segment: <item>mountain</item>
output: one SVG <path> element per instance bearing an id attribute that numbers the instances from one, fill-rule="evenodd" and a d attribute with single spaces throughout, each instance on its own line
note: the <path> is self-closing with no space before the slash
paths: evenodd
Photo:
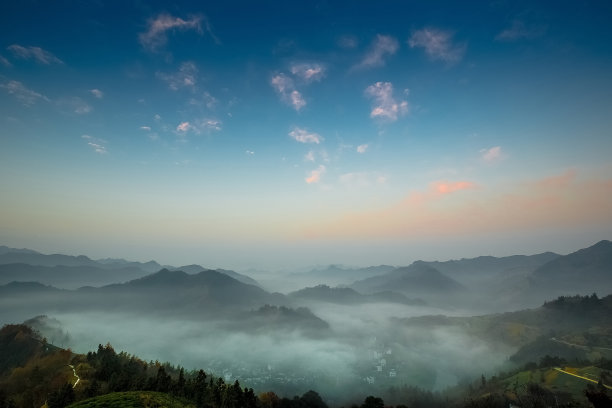
<path id="1" fill-rule="evenodd" d="M 20 296 L 32 294 L 55 293 L 59 293 L 63 292 L 62 290 L 48 285 L 44 285 L 40 283 L 36 282 L 20 282 L 14 281 L 7 284 L 0 286 L 0 294 L 7 298 L 11 296 Z"/>
<path id="2" fill-rule="evenodd" d="M 56 266 L 60 265 L 67 266 L 99 266 L 98 263 L 83 255 L 77 256 L 72 256 L 60 254 L 55 254 L 47 255 L 35 252 L 29 252 L 19 251 L 17 252 L 11 251 L 0 254 L 0 264 L 13 264 L 17 263 L 42 266 Z"/>
<path id="3" fill-rule="evenodd" d="M 100 286 L 118 282 L 124 282 L 144 276 L 147 273 L 141 269 L 134 267 L 125 267 L 114 269 L 104 269 L 97 266 L 66 266 L 62 265 L 54 266 L 45 266 L 18 263 L 14 264 L 6 264 L 0 265 L 0 285 L 15 281 L 34 281 L 64 289 L 75 289 L 82 286 Z"/>
<path id="4" fill-rule="evenodd" d="M 612 242 L 605 239 L 592 246 L 552 260 L 536 269 L 530 277 L 530 281 L 536 291 L 543 289 L 562 291 L 569 291 L 573 294 L 578 293 L 584 294 L 594 292 L 605 294 L 612 292 Z"/>
<path id="5" fill-rule="evenodd" d="M 506 279 L 513 276 L 518 276 L 532 272 L 537 268 L 561 256 L 551 252 L 547 252 L 528 256 L 524 255 L 516 255 L 504 257 L 482 256 L 466 259 L 443 261 L 420 261 L 438 270 L 465 285 L 480 285 L 490 280 Z"/>
<path id="6" fill-rule="evenodd" d="M 392 266 L 386 265 L 373 266 L 360 268 L 349 267 L 338 265 L 328 265 L 328 266 L 316 268 L 306 272 L 295 273 L 291 275 L 291 279 L 298 285 L 305 286 L 311 286 L 319 284 L 325 284 L 333 286 L 342 285 L 347 285 L 357 280 L 365 279 L 371 277 L 389 272 L 396 268 Z"/>
<path id="7" fill-rule="evenodd" d="M 303 307 L 293 308 L 282 306 L 272 306 L 267 304 L 257 309 L 235 315 L 231 320 L 228 320 L 219 326 L 231 331 L 240 331 L 265 335 L 281 330 L 286 331 L 297 331 L 309 337 L 319 337 L 331 334 L 329 324 L 314 314 L 307 308 Z"/>
<path id="8" fill-rule="evenodd" d="M 233 278 L 243 283 L 260 287 L 262 286 L 255 280 L 246 275 L 230 270 L 216 269 L 217 272 L 224 274 Z M 211 270 L 196 264 L 191 264 L 193 265 L 189 265 L 173 268 L 167 268 L 171 270 L 181 271 L 185 272 L 189 274 L 196 274 L 204 271 Z"/>
<path id="9" fill-rule="evenodd" d="M 99 287 L 83 287 L 76 290 L 62 290 L 37 283 L 14 282 L 0 287 L 0 322 L 4 314 L 3 310 L 11 316 L 17 310 L 23 319 L 36 315 L 51 314 L 52 312 L 83 311 L 91 310 L 109 312 L 113 311 L 151 313 L 191 318 L 208 317 L 256 308 L 266 304 L 284 305 L 289 302 L 283 295 L 276 293 L 269 293 L 258 287 L 245 284 L 225 274 L 216 271 L 206 270 L 196 274 L 188 274 L 184 272 L 164 269 L 158 272 L 126 282 Z M 27 292 L 38 296 L 24 296 Z"/>
<path id="10" fill-rule="evenodd" d="M 386 274 L 380 275 L 355 282 L 349 287 L 363 293 L 371 293 L 383 291 L 397 291 L 410 296 L 427 297 L 433 296 L 437 297 L 457 294 L 465 291 L 465 287 L 455 280 L 445 275 L 436 269 L 421 261 L 417 261 L 409 266 L 405 267 L 396 268 Z"/>
<path id="11" fill-rule="evenodd" d="M 423 305 L 426 303 L 419 299 L 411 299 L 399 293 L 390 291 L 376 293 L 364 295 L 350 288 L 332 288 L 326 285 L 318 285 L 318 286 L 306 288 L 291 293 L 287 295 L 289 298 L 301 301 L 315 301 L 349 305 L 368 303 L 397 303 L 409 305 Z"/>
<path id="12" fill-rule="evenodd" d="M 147 262 L 142 262 L 128 261 L 124 259 L 109 258 L 105 258 L 96 260 L 97 263 L 106 266 L 104 267 L 121 268 L 127 268 L 132 267 L 140 269 L 148 273 L 152 273 L 158 271 L 164 267 L 157 262 L 152 260 Z"/>
<path id="13" fill-rule="evenodd" d="M 20 249 L 12 248 L 2 245 L 0 245 L 0 255 L 1 255 L 12 252 L 14 253 L 35 254 L 39 253 L 38 252 L 28 249 Z"/>

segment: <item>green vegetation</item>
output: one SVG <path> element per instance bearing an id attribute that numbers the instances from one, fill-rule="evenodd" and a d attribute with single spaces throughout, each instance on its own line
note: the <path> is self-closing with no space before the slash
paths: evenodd
<path id="1" fill-rule="evenodd" d="M 109 407 L 124 408 L 155 408 L 159 407 L 176 408 L 195 408 L 196 405 L 184 399 L 175 397 L 164 393 L 140 391 L 134 391 L 132 392 L 118 392 L 88 399 L 69 405 L 68 408 L 105 408 Z"/>

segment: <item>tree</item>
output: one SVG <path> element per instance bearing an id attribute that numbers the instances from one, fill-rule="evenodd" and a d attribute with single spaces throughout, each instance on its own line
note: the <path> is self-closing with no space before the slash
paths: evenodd
<path id="1" fill-rule="evenodd" d="M 75 398 L 73 387 L 69 382 L 62 387 L 58 390 L 52 393 L 49 397 L 47 401 L 47 406 L 50 408 L 63 408 L 75 401 L 74 400 Z"/>
<path id="2" fill-rule="evenodd" d="M 377 397 L 371 396 L 367 396 L 360 408 L 384 408 L 384 403 L 383 399 Z"/>

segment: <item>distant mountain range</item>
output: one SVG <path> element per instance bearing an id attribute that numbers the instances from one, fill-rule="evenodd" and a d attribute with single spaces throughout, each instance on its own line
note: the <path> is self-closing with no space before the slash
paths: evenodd
<path id="1" fill-rule="evenodd" d="M 163 268 L 155 261 L 143 263 L 109 258 L 95 261 L 85 256 L 45 255 L 31 250 L 0 247 L 0 286 L 4 298 L 20 304 L 17 293 L 37 291 L 46 295 L 23 306 L 29 308 L 46 302 L 51 309 L 71 309 L 78 303 L 80 308 L 128 308 L 204 314 L 217 310 L 258 308 L 266 304 L 281 306 L 299 306 L 313 301 L 353 305 L 368 303 L 385 302 L 413 305 L 423 301 L 430 305 L 447 307 L 480 306 L 495 310 L 514 310 L 539 304 L 544 300 L 566 295 L 597 293 L 601 295 L 612 293 L 612 242 L 602 241 L 594 245 L 565 256 L 548 252 L 531 256 L 485 257 L 437 262 L 417 261 L 408 266 L 396 267 L 386 265 L 352 269 L 335 266 L 313 270 L 307 273 L 308 277 L 336 275 L 347 281 L 351 275 L 354 279 L 345 286 L 335 287 L 327 285 L 310 286 L 286 295 L 264 291 L 253 278 L 233 271 L 219 269 L 213 270 L 197 265 Z M 40 285 L 28 284 L 8 284 L 13 281 L 38 282 Z M 58 291 L 54 288 L 75 289 L 85 285 L 80 290 Z M 46 313 L 44 308 L 31 315 Z M 149 270 L 159 267 L 154 273 Z M 116 299 L 111 302 L 104 299 Z"/>
<path id="2" fill-rule="evenodd" d="M 4 284 L 14 281 L 32 281 L 67 289 L 74 289 L 84 286 L 101 286 L 129 281 L 159 271 L 163 268 L 176 271 L 180 270 L 189 274 L 194 274 L 210 270 L 199 265 L 188 265 L 181 267 L 163 266 L 154 261 L 142 262 L 127 261 L 123 259 L 109 258 L 93 260 L 84 255 L 76 256 L 57 254 L 48 255 L 27 249 L 17 249 L 4 246 L 0 246 L 0 284 Z M 217 272 L 230 276 L 246 284 L 260 286 L 258 282 L 247 276 L 230 270 L 216 269 Z"/>

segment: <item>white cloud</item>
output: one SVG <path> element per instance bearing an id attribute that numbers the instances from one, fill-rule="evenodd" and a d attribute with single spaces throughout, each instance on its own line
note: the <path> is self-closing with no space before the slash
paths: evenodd
<path id="1" fill-rule="evenodd" d="M 271 85 L 280 96 L 282 101 L 292 106 L 297 112 L 307 104 L 300 92 L 296 90 L 293 80 L 289 77 L 282 73 L 274 76 L 271 80 Z"/>
<path id="2" fill-rule="evenodd" d="M 255 152 L 250 150 L 246 150 L 245 153 L 250 156 L 254 155 L 255 153 Z"/>
<path id="3" fill-rule="evenodd" d="M 498 160 L 502 158 L 502 150 L 500 146 L 497 146 L 486 149 L 481 149 L 480 151 L 482 159 L 488 162 L 493 162 Z"/>
<path id="4" fill-rule="evenodd" d="M 320 142 L 324 140 L 320 135 L 316 133 L 307 131 L 306 129 L 303 129 L 296 127 L 290 132 L 289 131 L 289 136 L 295 140 L 302 143 L 313 143 L 317 144 L 322 143 Z"/>
<path id="5" fill-rule="evenodd" d="M 26 47 L 17 44 L 13 44 L 6 48 L 11 51 L 15 57 L 22 59 L 32 59 L 39 63 L 47 65 L 54 64 L 64 64 L 61 60 L 51 53 L 39 47 L 30 46 Z"/>
<path id="6" fill-rule="evenodd" d="M 99 99 L 101 99 L 104 97 L 104 93 L 101 90 L 97 89 L 91 89 L 89 92 L 95 97 Z"/>
<path id="7" fill-rule="evenodd" d="M 399 49 L 399 42 L 393 37 L 378 34 L 370 48 L 370 49 L 361 62 L 353 68 L 359 69 L 364 68 L 370 68 L 384 66 L 386 62 L 385 58 L 394 54 Z"/>
<path id="8" fill-rule="evenodd" d="M 106 142 L 105 140 L 93 137 L 85 134 L 81 136 L 81 138 L 86 140 L 88 145 L 97 153 L 100 154 L 106 154 L 107 152 L 106 145 L 105 147 Z"/>
<path id="9" fill-rule="evenodd" d="M 373 118 L 377 118 L 389 121 L 395 121 L 400 116 L 407 114 L 409 110 L 408 102 L 404 100 L 402 101 L 396 101 L 393 96 L 393 88 L 391 82 L 376 82 L 376 83 L 366 88 L 365 93 L 367 96 L 372 98 L 374 102 L 370 115 Z"/>
<path id="10" fill-rule="evenodd" d="M 155 114 L 153 118 L 154 118 L 155 121 L 159 121 L 161 120 L 161 116 L 159 114 Z"/>
<path id="11" fill-rule="evenodd" d="M 188 88 L 194 91 L 197 81 L 198 67 L 192 62 L 185 62 L 180 65 L 179 69 L 176 73 L 170 74 L 159 72 L 156 73 L 156 77 L 166 82 L 171 90 L 177 90 L 181 88 Z"/>
<path id="12" fill-rule="evenodd" d="M 30 106 L 41 100 L 49 102 L 49 98 L 24 86 L 21 82 L 12 80 L 8 82 L 0 85 L 0 88 L 6 89 L 8 93 L 14 96 L 25 106 Z"/>
<path id="13" fill-rule="evenodd" d="M 366 152 L 369 146 L 368 144 L 360 144 L 362 145 L 358 145 L 356 149 L 357 152 L 362 154 Z"/>
<path id="14" fill-rule="evenodd" d="M 408 41 L 409 46 L 412 48 L 418 47 L 424 49 L 426 54 L 433 60 L 440 60 L 450 64 L 455 63 L 461 60 L 465 52 L 466 44 L 454 44 L 452 40 L 453 35 L 449 32 L 434 28 L 425 28 L 414 32 Z"/>
<path id="15" fill-rule="evenodd" d="M 506 42 L 516 41 L 522 39 L 531 39 L 536 38 L 542 35 L 546 32 L 547 27 L 544 25 L 528 24 L 521 20 L 514 20 L 509 28 L 507 28 L 499 33 L 495 38 L 496 40 L 501 41 L 508 41 Z"/>
<path id="16" fill-rule="evenodd" d="M 147 131 L 151 131 L 151 127 L 149 126 L 140 126 L 140 130 Z"/>
<path id="17" fill-rule="evenodd" d="M 139 41 L 143 47 L 151 51 L 156 51 L 166 45 L 168 39 L 167 34 L 168 31 L 179 30 L 193 30 L 200 34 L 202 33 L 202 29 L 201 24 L 204 16 L 194 16 L 186 20 L 178 17 L 174 17 L 168 14 L 160 14 L 155 20 L 149 20 L 149 25 L 147 31 L 139 34 Z M 210 29 L 207 23 L 207 29 L 210 34 Z"/>
<path id="18" fill-rule="evenodd" d="M 320 181 L 321 177 L 325 172 L 326 171 L 326 167 L 324 165 L 320 165 L 318 168 L 311 171 L 308 177 L 305 178 L 306 183 L 310 184 L 314 183 L 318 183 Z"/>
<path id="19" fill-rule="evenodd" d="M 324 65 L 317 63 L 301 63 L 299 64 L 295 64 L 290 67 L 290 72 L 307 83 L 316 81 L 320 81 L 325 75 L 326 69 Z"/>

